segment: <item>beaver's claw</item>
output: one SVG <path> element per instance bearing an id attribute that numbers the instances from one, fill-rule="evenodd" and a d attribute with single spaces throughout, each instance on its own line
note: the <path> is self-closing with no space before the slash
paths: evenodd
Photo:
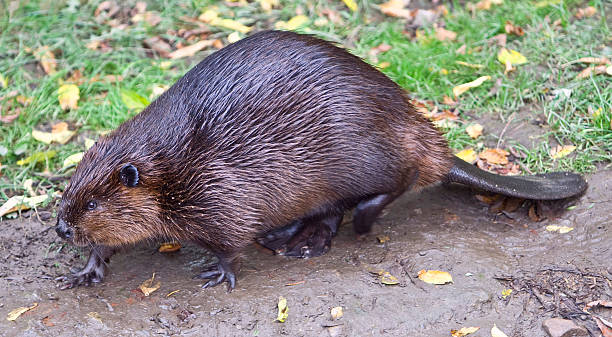
<path id="1" fill-rule="evenodd" d="M 212 265 L 209 270 L 203 272 L 196 276 L 196 278 L 205 279 L 210 279 L 202 288 L 207 288 L 215 286 L 225 281 L 229 282 L 227 291 L 230 292 L 235 288 L 236 278 L 235 274 L 230 267 L 222 263 L 217 263 L 219 264 Z"/>

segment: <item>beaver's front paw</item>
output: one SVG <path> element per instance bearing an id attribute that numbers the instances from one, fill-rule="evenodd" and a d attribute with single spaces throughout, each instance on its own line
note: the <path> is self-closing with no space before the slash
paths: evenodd
<path id="1" fill-rule="evenodd" d="M 62 290 L 73 288 L 82 285 L 90 286 L 93 283 L 98 283 L 103 280 L 104 274 L 95 269 L 90 271 L 90 270 L 83 269 L 83 270 L 59 277 L 55 279 L 57 281 L 61 283 L 57 286 Z"/>

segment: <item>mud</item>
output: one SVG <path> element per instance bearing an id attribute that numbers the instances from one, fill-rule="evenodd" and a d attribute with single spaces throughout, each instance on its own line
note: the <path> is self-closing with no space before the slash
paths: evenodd
<path id="1" fill-rule="evenodd" d="M 514 218 L 488 212 L 488 206 L 477 201 L 473 192 L 462 188 L 437 186 L 418 193 L 406 194 L 391 205 L 370 234 L 357 240 L 348 222 L 342 226 L 329 253 L 323 257 L 301 260 L 273 256 L 263 249 L 253 246 L 244 253 L 243 268 L 235 290 L 228 295 L 223 287 L 201 290 L 203 282 L 191 278 L 211 260 L 211 256 L 197 246 L 187 245 L 175 253 L 158 253 L 155 245 L 141 245 L 113 257 L 109 275 L 103 284 L 63 291 L 57 290 L 54 278 L 84 263 L 86 253 L 64 245 L 51 228 L 54 218 L 40 222 L 32 211 L 26 218 L 0 221 L 0 255 L 4 261 L 0 266 L 0 334 L 6 336 L 152 336 L 156 335 L 215 336 L 450 336 L 450 330 L 466 326 L 482 327 L 474 336 L 488 336 L 494 323 L 509 336 L 545 336 L 540 324 L 545 318 L 566 316 L 594 331 L 592 319 L 563 307 L 564 302 L 581 309 L 587 301 L 612 298 L 612 221 L 609 216 L 612 205 L 612 170 L 603 170 L 588 177 L 590 187 L 586 195 L 576 202 L 576 207 L 557 218 L 536 223 L 520 212 L 508 214 Z M 415 278 L 420 269 L 436 269 L 451 272 L 455 283 L 439 286 L 427 284 Z M 146 298 L 137 287 L 154 273 L 161 282 L 161 288 Z M 288 298 L 289 316 L 285 323 L 276 322 L 278 296 Z M 384 285 L 370 270 L 384 269 L 399 279 L 400 285 Z M 17 307 L 30 306 L 35 302 L 39 305 L 13 321 L 6 320 L 6 314 Z M 576 229 L 565 234 L 547 232 L 543 228 L 549 224 L 566 225 Z M 335 322 L 330 319 L 330 308 L 343 306 L 344 316 Z M 600 310 L 600 316 L 612 322 L 612 310 Z M 508 298 L 502 299 L 502 290 L 515 289 Z M 380 243 L 376 237 L 389 236 L 388 242 Z"/>

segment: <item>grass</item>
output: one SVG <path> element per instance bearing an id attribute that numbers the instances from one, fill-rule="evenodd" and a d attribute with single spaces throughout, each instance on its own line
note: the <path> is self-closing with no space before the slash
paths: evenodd
<path id="1" fill-rule="evenodd" d="M 467 11 L 462 1 L 454 1 L 449 14 L 438 22 L 459 35 L 453 42 L 435 40 L 433 27 L 424 27 L 420 38 L 412 39 L 404 34 L 405 21 L 382 15 L 371 1 L 358 1 L 360 10 L 353 14 L 340 1 L 306 0 L 281 2 L 281 6 L 266 14 L 256 1 L 239 7 L 229 7 L 223 2 L 201 0 L 183 1 L 148 1 L 147 10 L 158 12 L 162 20 L 155 28 L 142 21 L 122 30 L 96 21 L 93 14 L 98 4 L 86 4 L 70 1 L 23 1 L 10 17 L 3 1 L 0 5 L 0 56 L 0 74 L 8 80 L 8 86 L 0 89 L 0 98 L 14 91 L 33 100 L 27 107 L 1 100 L 3 114 L 16 107 L 22 108 L 19 118 L 9 124 L 0 124 L 0 200 L 21 192 L 24 180 L 32 177 L 50 192 L 63 189 L 64 180 L 56 180 L 65 157 L 85 149 L 84 138 L 97 138 L 100 133 L 114 128 L 136 112 L 127 110 L 121 99 L 120 89 L 128 89 L 150 98 L 154 85 L 171 85 L 197 61 L 213 50 L 202 51 L 192 59 L 172 61 L 168 68 L 159 63 L 166 60 L 143 47 L 143 41 L 154 36 L 162 36 L 172 42 L 185 42 L 167 31 L 195 27 L 182 18 L 196 18 L 206 8 L 216 6 L 222 16 L 234 18 L 259 30 L 273 27 L 275 21 L 291 19 L 298 11 L 312 19 L 303 31 L 343 44 L 353 52 L 371 62 L 369 50 L 383 43 L 393 46 L 391 50 L 378 55 L 378 61 L 391 63 L 383 71 L 418 99 L 441 102 L 444 95 L 452 96 L 452 87 L 484 75 L 492 76 L 492 80 L 461 95 L 459 107 L 461 122 L 457 128 L 444 130 L 452 148 L 458 150 L 469 146 L 479 148 L 486 144 L 471 139 L 464 131 L 470 120 L 492 113 L 506 118 L 520 110 L 545 116 L 548 126 L 542 130 L 540 145 L 532 148 L 511 144 L 526 154 L 522 164 L 537 172 L 561 169 L 583 172 L 592 171 L 602 164 L 609 164 L 612 158 L 612 103 L 611 76 L 600 75 L 581 80 L 574 78 L 582 68 L 578 65 L 562 67 L 568 62 L 587 56 L 612 57 L 610 28 L 604 19 L 611 9 L 604 1 L 567 1 L 536 9 L 533 1 L 508 1 L 487 11 Z M 531 61 L 506 76 L 496 57 L 499 47 L 490 42 L 491 37 L 503 32 L 507 19 L 524 28 L 526 33 L 523 37 L 508 36 L 507 46 L 524 54 Z M 81 84 L 78 110 L 63 111 L 57 102 L 57 90 L 74 70 L 80 70 L 84 78 L 118 74 L 124 78 L 119 82 L 98 81 Z M 67 121 L 80 135 L 66 145 L 46 145 L 31 138 L 32 129 L 45 127 L 57 121 Z M 56 53 L 58 72 L 50 76 L 40 70 L 34 51 L 45 45 Z M 553 162 L 550 156 L 550 146 L 553 142 L 578 146 L 574 154 Z M 57 151 L 56 155 L 41 162 L 20 166 L 17 161 L 32 154 L 50 150 Z M 323 7 L 336 11 L 343 22 L 328 22 L 320 26 L 313 25 Z M 574 16 L 576 9 L 589 4 L 595 6 L 599 12 L 592 18 L 577 20 Z M 85 46 L 93 40 L 106 40 L 113 49 L 112 53 L 89 49 Z M 212 38 L 226 38 L 231 30 L 212 27 Z M 571 89 L 571 96 L 566 99 L 554 99 L 556 89 Z M 459 65 L 456 61 L 484 65 L 480 70 Z M 464 44 L 468 53 L 463 55 L 456 52 Z M 490 92 L 497 80 L 502 80 L 498 90 Z M 485 130 L 498 136 L 501 130 Z M 560 26 L 552 24 L 559 19 Z"/>

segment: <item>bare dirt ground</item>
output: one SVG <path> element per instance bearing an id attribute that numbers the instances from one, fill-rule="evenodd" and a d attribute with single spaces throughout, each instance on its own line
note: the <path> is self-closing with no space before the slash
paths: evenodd
<path id="1" fill-rule="evenodd" d="M 609 215 L 612 208 L 612 170 L 603 170 L 588 177 L 590 187 L 573 209 L 556 218 L 535 223 L 519 212 L 510 214 L 514 219 L 488 212 L 488 206 L 477 201 L 473 192 L 463 188 L 437 186 L 418 193 L 406 194 L 390 206 L 371 234 L 357 241 L 349 223 L 343 225 L 329 253 L 322 257 L 304 260 L 274 256 L 260 248 L 252 247 L 245 252 L 243 267 L 235 290 L 228 295 L 223 287 L 200 289 L 203 282 L 191 278 L 211 260 L 206 252 L 190 244 L 175 253 L 158 253 L 155 246 L 140 246 L 113 257 L 106 283 L 60 291 L 53 279 L 84 263 L 84 257 L 75 249 L 64 245 L 51 228 L 53 219 L 41 223 L 32 212 L 29 218 L 0 221 L 0 255 L 4 261 L 0 266 L 0 334 L 7 336 L 125 336 L 179 335 L 194 336 L 450 336 L 450 330 L 466 326 L 482 327 L 474 336 L 489 336 L 494 323 L 509 336 L 546 336 L 540 325 L 545 318 L 566 317 L 587 328 L 597 337 L 598 330 L 589 316 L 580 311 L 589 300 L 612 299 L 612 221 Z M 420 269 L 435 269 L 451 272 L 455 283 L 438 286 L 426 284 L 415 277 Z M 155 272 L 162 287 L 146 298 L 137 287 Z M 276 322 L 278 296 L 287 297 L 290 314 L 285 323 Z M 371 269 L 384 269 L 399 279 L 400 285 L 382 285 Z M 8 312 L 20 306 L 31 306 L 35 301 L 39 305 L 13 321 L 6 320 Z M 549 224 L 565 225 L 576 228 L 567 234 L 546 232 L 544 227 Z M 330 307 L 343 306 L 344 316 L 335 322 L 330 319 Z M 599 310 L 598 314 L 612 322 L 612 310 Z M 515 289 L 509 297 L 502 299 L 503 289 Z M 387 235 L 390 240 L 380 244 L 376 237 Z"/>

